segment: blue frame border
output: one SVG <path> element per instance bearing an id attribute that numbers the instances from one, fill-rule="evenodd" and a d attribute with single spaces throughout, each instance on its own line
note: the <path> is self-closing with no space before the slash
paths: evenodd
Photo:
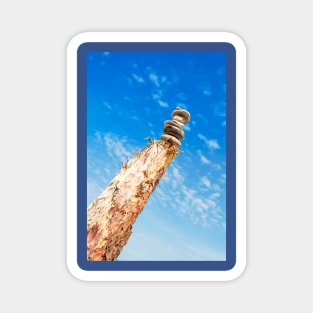
<path id="1" fill-rule="evenodd" d="M 225 42 L 124 42 L 86 42 L 79 46 L 77 52 L 77 262 L 79 267 L 84 270 L 91 271 L 223 271 L 232 269 L 236 263 L 236 50 L 232 44 Z M 226 261 L 117 261 L 111 262 L 87 261 L 86 255 L 87 237 L 87 232 L 86 228 L 87 222 L 86 206 L 87 200 L 87 99 L 87 52 L 103 52 L 111 52 L 191 52 L 226 52 L 226 141 L 227 145 L 226 156 Z"/>

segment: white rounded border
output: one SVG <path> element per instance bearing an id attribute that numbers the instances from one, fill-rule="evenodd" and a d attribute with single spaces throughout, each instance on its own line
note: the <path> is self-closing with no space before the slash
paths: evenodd
<path id="1" fill-rule="evenodd" d="M 233 33 L 225 32 L 86 32 L 76 35 L 69 43 L 67 49 L 67 266 L 72 275 L 81 280 L 88 281 L 227 281 L 235 279 L 242 274 L 246 266 L 246 48 L 242 39 Z M 80 268 L 77 263 L 77 136 L 77 50 L 80 45 L 87 42 L 223 42 L 232 44 L 236 51 L 236 264 L 232 269 L 225 271 L 87 271 Z"/>

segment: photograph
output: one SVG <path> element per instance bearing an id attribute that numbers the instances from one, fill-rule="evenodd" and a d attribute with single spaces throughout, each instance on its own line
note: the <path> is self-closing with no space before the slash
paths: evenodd
<path id="1" fill-rule="evenodd" d="M 87 135 L 87 201 L 86 205 L 88 224 L 87 254 L 88 260 L 99 261 L 226 261 L 226 255 L 226 89 L 226 52 L 132 52 L 98 51 L 87 53 L 86 67 Z M 183 112 L 189 116 L 185 120 Z M 164 148 L 163 142 L 169 144 Z"/>

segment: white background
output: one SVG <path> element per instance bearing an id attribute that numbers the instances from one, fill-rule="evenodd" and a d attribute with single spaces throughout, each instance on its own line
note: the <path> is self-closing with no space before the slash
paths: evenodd
<path id="1" fill-rule="evenodd" d="M 312 311 L 312 226 L 312 133 L 312 91 L 313 51 L 311 10 L 309 1 L 285 2 L 220 1 L 212 3 L 205 1 L 180 2 L 158 1 L 90 1 L 82 3 L 77 1 L 50 2 L 30 1 L 1 2 L 0 9 L 1 56 L 0 61 L 0 123 L 1 149 L 0 175 L 1 193 L 1 298 L 0 307 L 2 312 L 58 312 L 65 310 L 72 312 L 104 311 L 153 312 L 188 312 L 192 311 L 225 312 L 233 311 L 262 312 L 292 311 L 305 312 Z M 82 282 L 71 276 L 66 267 L 66 47 L 72 36 L 85 31 L 224 31 L 236 33 L 245 41 L 247 48 L 247 243 L 247 267 L 242 277 L 230 282 L 174 282 L 170 283 L 136 282 L 120 283 Z"/>

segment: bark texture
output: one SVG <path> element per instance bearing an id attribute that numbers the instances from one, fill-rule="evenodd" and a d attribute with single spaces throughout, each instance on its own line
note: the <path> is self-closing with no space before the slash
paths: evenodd
<path id="1" fill-rule="evenodd" d="M 125 164 L 117 175 L 111 182 L 107 188 L 88 208 L 87 243 L 87 259 L 93 261 L 101 261 L 105 260 L 110 261 L 116 260 L 130 236 L 132 232 L 132 226 L 138 215 L 143 209 L 149 197 L 166 171 L 168 166 L 179 153 L 179 146 L 172 141 L 168 140 L 157 140 L 148 145 Z"/>

